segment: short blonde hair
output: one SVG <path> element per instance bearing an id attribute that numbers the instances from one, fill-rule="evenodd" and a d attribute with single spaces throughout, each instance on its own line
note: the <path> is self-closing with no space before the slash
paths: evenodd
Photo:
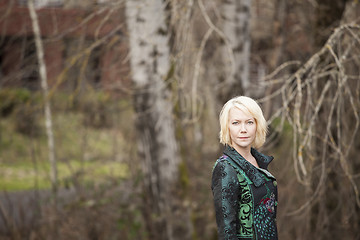
<path id="1" fill-rule="evenodd" d="M 243 96 L 239 96 L 231 99 L 225 103 L 219 115 L 220 129 L 219 138 L 220 136 L 220 143 L 227 145 L 232 146 L 229 128 L 229 114 L 231 109 L 235 107 L 245 112 L 250 114 L 255 120 L 257 125 L 256 134 L 254 141 L 252 145 L 255 148 L 260 148 L 265 142 L 268 129 L 267 123 L 263 115 L 263 113 L 260 107 L 256 101 L 249 97 Z"/>

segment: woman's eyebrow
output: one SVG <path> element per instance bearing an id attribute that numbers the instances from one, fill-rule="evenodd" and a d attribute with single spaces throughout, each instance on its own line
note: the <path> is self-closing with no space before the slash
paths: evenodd
<path id="1" fill-rule="evenodd" d="M 232 121 L 243 121 L 243 120 L 236 118 L 232 119 L 230 120 Z M 254 118 L 247 118 L 249 119 L 245 119 L 244 121 L 254 120 Z"/>

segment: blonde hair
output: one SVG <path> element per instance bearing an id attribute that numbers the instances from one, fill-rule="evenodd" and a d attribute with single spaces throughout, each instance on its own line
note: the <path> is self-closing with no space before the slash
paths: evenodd
<path id="1" fill-rule="evenodd" d="M 227 145 L 232 146 L 230 134 L 229 129 L 229 113 L 231 109 L 235 107 L 249 114 L 254 118 L 257 125 L 256 133 L 254 141 L 252 145 L 255 148 L 259 148 L 265 143 L 266 137 L 267 131 L 268 133 L 267 123 L 263 115 L 263 113 L 260 107 L 256 101 L 249 97 L 243 96 L 239 96 L 231 99 L 225 103 L 219 115 L 220 129 L 219 138 L 220 136 L 220 143 Z"/>

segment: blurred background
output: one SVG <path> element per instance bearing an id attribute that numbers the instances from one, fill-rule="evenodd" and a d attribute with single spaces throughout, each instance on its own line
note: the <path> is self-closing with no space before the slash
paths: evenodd
<path id="1" fill-rule="evenodd" d="M 257 99 L 269 124 L 267 143 L 259 150 L 276 158 L 268 168 L 277 178 L 279 197 L 277 220 L 280 239 L 360 239 L 360 135 L 359 131 L 360 111 L 360 3 L 356 0 L 97 0 L 0 0 L 0 239 L 54 239 L 189 240 L 218 239 L 210 184 L 213 165 L 224 149 L 218 142 L 218 116 L 222 106 L 231 97 L 245 95 Z"/>

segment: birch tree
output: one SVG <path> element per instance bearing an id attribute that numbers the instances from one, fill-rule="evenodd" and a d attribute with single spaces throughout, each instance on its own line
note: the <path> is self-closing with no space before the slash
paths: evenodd
<path id="1" fill-rule="evenodd" d="M 143 181 L 145 197 L 144 214 L 150 239 L 174 239 L 173 228 L 173 220 L 170 214 L 172 201 L 171 192 L 177 178 L 179 160 L 177 143 L 175 139 L 175 129 L 172 114 L 171 92 L 166 86 L 165 81 L 170 65 L 170 53 L 165 10 L 166 6 L 163 0 L 126 0 L 126 16 L 129 35 L 130 61 L 134 90 L 134 105 L 136 113 L 135 122 L 138 134 L 139 156 L 141 158 L 144 177 Z"/>
<path id="2" fill-rule="evenodd" d="M 217 42 L 211 54 L 211 60 L 207 60 L 207 65 L 214 65 L 214 67 L 208 67 L 205 73 L 205 79 L 211 79 L 215 88 L 220 105 L 233 96 L 241 94 L 250 87 L 250 83 L 249 75 L 250 69 L 250 49 L 251 45 L 250 32 L 250 20 L 251 0 L 245 0 L 241 1 L 233 0 L 224 0 L 216 1 L 217 6 L 213 13 L 221 20 L 217 22 L 210 17 L 209 11 L 211 3 L 199 0 L 198 3 L 202 16 L 208 25 L 209 29 L 203 39 L 205 43 L 212 33 L 216 36 Z"/>
<path id="3" fill-rule="evenodd" d="M 231 48 L 233 55 L 234 62 L 230 62 L 231 55 L 224 51 L 224 61 L 227 66 L 231 66 L 228 80 L 230 87 L 239 85 L 244 90 L 248 89 L 250 83 L 249 79 L 250 59 L 250 48 L 251 44 L 250 35 L 250 18 L 251 0 L 245 0 L 239 1 L 237 0 L 222 0 L 221 13 L 223 30 L 228 41 L 229 46 L 225 46 Z"/>
<path id="4" fill-rule="evenodd" d="M 223 34 L 223 44 L 221 52 L 221 58 L 225 73 L 224 79 L 220 83 L 222 87 L 220 93 L 220 101 L 224 102 L 225 101 L 234 95 L 244 94 L 245 91 L 249 89 L 250 83 L 249 75 L 250 65 L 250 49 L 251 45 L 250 32 L 250 20 L 251 0 L 245 0 L 239 1 L 237 0 L 222 0 L 220 8 L 221 24 L 220 24 Z"/>
<path id="5" fill-rule="evenodd" d="M 39 68 L 39 73 L 41 82 L 41 86 L 43 94 L 44 103 L 45 123 L 48 142 L 49 155 L 50 169 L 50 173 L 53 193 L 56 201 L 57 189 L 57 167 L 55 153 L 55 148 L 52 121 L 51 107 L 49 99 L 49 93 L 48 89 L 47 78 L 46 67 L 44 59 L 44 50 L 41 38 L 41 34 L 36 11 L 35 12 L 34 0 L 28 0 L 28 7 L 31 19 L 35 38 L 36 50 Z"/>

